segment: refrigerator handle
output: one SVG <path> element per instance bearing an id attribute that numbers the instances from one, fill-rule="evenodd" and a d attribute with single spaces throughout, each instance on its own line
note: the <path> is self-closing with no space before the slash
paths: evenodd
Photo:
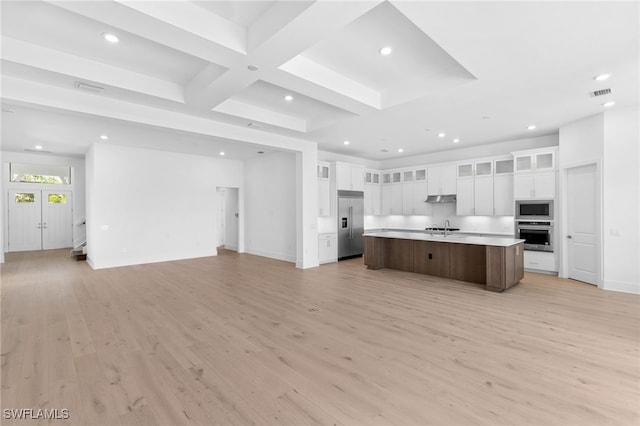
<path id="1" fill-rule="evenodd" d="M 349 238 L 352 239 L 353 237 L 353 206 L 349 206 L 349 220 L 350 224 L 349 229 Z"/>

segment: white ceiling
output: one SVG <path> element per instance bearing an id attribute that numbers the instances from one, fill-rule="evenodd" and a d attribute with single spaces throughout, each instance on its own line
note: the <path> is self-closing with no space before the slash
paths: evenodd
<path id="1" fill-rule="evenodd" d="M 245 159 L 276 148 L 268 147 L 274 136 L 318 143 L 320 149 L 377 161 L 554 133 L 571 121 L 604 111 L 603 102 L 614 100 L 616 109 L 639 104 L 640 7 L 638 2 L 559 2 L 307 1 L 175 1 L 169 2 L 83 1 L 2 1 L 2 150 L 21 151 L 39 145 L 55 154 L 80 156 L 106 132 L 111 143 L 209 155 L 225 150 L 227 158 Z M 83 92 L 73 86 L 78 81 L 105 88 L 102 94 Z M 101 37 L 106 31 L 119 35 L 120 43 L 110 44 Z M 592 97 L 590 91 L 611 87 L 611 95 Z M 611 73 L 609 81 L 599 83 L 592 78 L 602 73 Z M 379 55 L 379 48 L 389 45 L 394 49 L 390 56 Z M 170 114 L 172 119 L 158 124 L 153 118 Z M 262 133 L 265 146 L 254 144 Z M 248 129 L 249 122 L 262 127 Z M 203 132 L 202 119 L 209 125 Z M 537 130 L 526 130 L 533 123 Z"/>

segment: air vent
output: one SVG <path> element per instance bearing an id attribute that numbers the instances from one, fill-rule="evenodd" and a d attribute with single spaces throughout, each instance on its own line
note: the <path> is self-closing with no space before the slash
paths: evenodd
<path id="1" fill-rule="evenodd" d="M 379 151 L 384 152 L 386 152 L 384 153 L 389 152 L 387 149 L 382 149 Z"/>
<path id="2" fill-rule="evenodd" d="M 31 149 L 24 149 L 24 151 L 36 153 L 41 153 L 52 154 L 52 152 L 50 151 L 41 150 Z"/>
<path id="3" fill-rule="evenodd" d="M 78 89 L 88 91 L 94 93 L 102 94 L 103 93 L 105 89 L 103 87 L 91 85 L 86 83 L 83 83 L 79 81 L 75 81 L 75 87 Z"/>
<path id="4" fill-rule="evenodd" d="M 264 125 L 258 123 L 250 122 L 248 125 L 248 127 L 257 128 L 264 128 Z"/>
<path id="5" fill-rule="evenodd" d="M 590 93 L 592 97 L 596 97 L 606 95 L 611 93 L 611 89 L 609 88 L 605 89 L 597 90 L 596 91 L 590 92 Z"/>

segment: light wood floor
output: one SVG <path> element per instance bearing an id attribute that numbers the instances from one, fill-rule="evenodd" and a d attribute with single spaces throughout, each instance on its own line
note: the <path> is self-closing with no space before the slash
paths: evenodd
<path id="1" fill-rule="evenodd" d="M 94 271 L 85 263 L 71 260 L 65 250 L 8 255 L 2 270 L 2 394 L 2 408 L 67 408 L 71 419 L 54 421 L 50 424 L 103 425 L 305 425 L 477 425 L 638 425 L 640 408 L 639 339 L 640 297 L 604 291 L 588 285 L 530 273 L 522 283 L 499 295 L 472 285 L 389 270 L 367 271 L 360 258 L 302 271 L 285 262 L 222 251 L 218 257 Z M 26 425 L 33 422 L 3 420 L 2 424 Z"/>

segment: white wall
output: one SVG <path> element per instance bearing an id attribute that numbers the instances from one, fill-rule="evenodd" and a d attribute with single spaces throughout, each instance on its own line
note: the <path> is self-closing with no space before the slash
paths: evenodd
<path id="1" fill-rule="evenodd" d="M 10 183 L 10 176 L 9 163 L 41 164 L 52 165 L 67 166 L 71 167 L 71 185 L 65 186 L 64 190 L 69 190 L 73 191 L 73 239 L 74 245 L 83 240 L 86 234 L 85 226 L 81 224 L 84 220 L 86 216 L 85 185 L 85 162 L 83 158 L 58 156 L 46 154 L 10 152 L 4 151 L 2 154 L 2 201 L 7 200 L 9 189 L 28 188 L 36 190 L 51 189 L 51 185 L 38 184 Z M 4 221 L 3 232 L 6 237 L 3 242 L 4 252 L 8 251 L 8 205 L 2 209 Z"/>
<path id="2" fill-rule="evenodd" d="M 640 207 L 640 151 L 639 147 L 640 135 L 638 120 L 640 111 L 636 108 L 616 109 L 582 119 L 564 126 L 560 130 L 559 156 L 560 162 L 560 201 L 567 200 L 566 185 L 566 169 L 587 164 L 597 164 L 598 184 L 598 195 L 601 202 L 601 207 L 598 213 L 598 240 L 601 245 L 599 284 L 602 288 L 633 293 L 640 293 Z M 562 209 L 560 231 L 566 228 L 566 209 Z M 566 276 L 567 261 L 562 259 L 560 275 Z M 566 252 L 566 242 L 561 238 L 563 251 Z"/>
<path id="3" fill-rule="evenodd" d="M 245 161 L 244 166 L 245 222 L 245 251 L 249 253 L 296 263 L 297 249 L 296 178 L 296 153 L 280 152 L 262 156 L 254 159 Z"/>
<path id="4" fill-rule="evenodd" d="M 243 163 L 238 161 L 110 145 L 103 143 L 95 143 L 87 154 L 87 203 L 88 261 L 94 269 L 216 255 L 218 202 L 216 187 L 222 186 L 243 188 Z"/>
<path id="5" fill-rule="evenodd" d="M 603 193 L 604 215 L 603 219 L 604 241 L 604 288 L 640 294 L 640 227 L 639 223 L 640 211 L 640 130 L 639 126 L 640 109 L 636 108 L 616 109 L 604 113 L 604 163 L 603 168 L 604 186 Z"/>

